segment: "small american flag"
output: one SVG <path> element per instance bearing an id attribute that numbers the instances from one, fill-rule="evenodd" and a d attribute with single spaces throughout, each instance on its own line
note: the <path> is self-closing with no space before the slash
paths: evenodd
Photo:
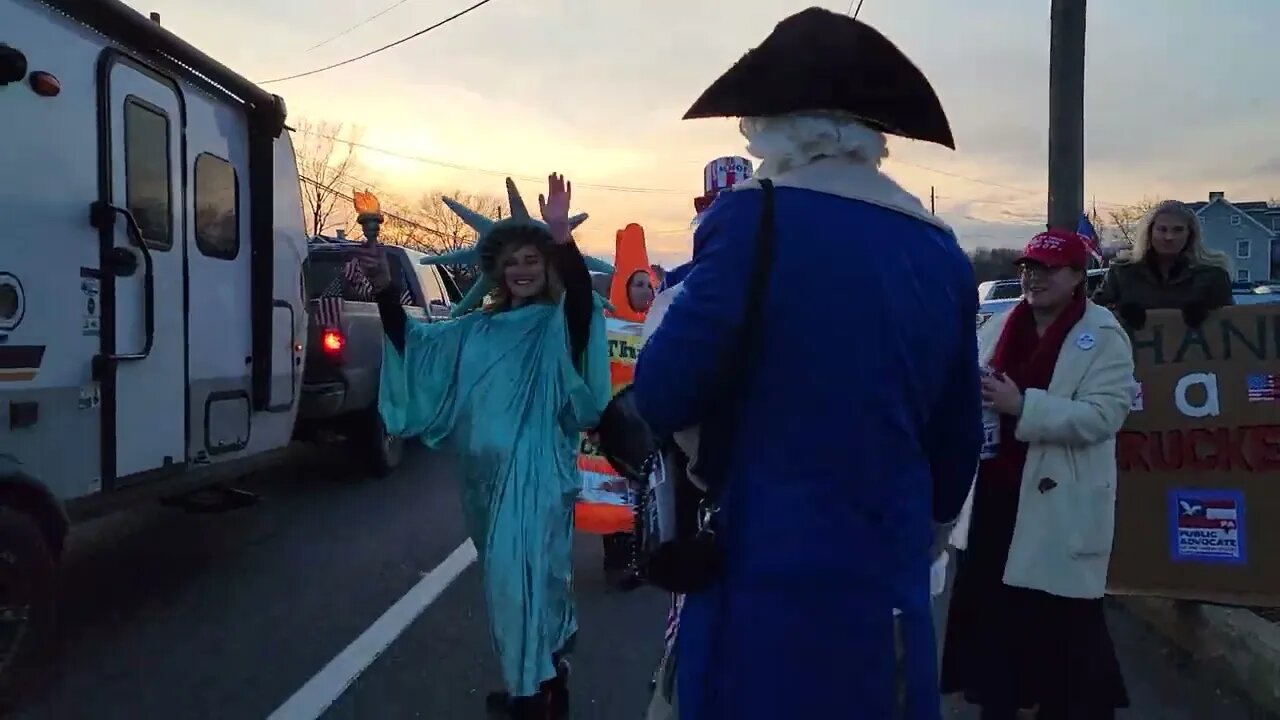
<path id="1" fill-rule="evenodd" d="M 360 301 L 372 301 L 374 295 L 372 286 L 359 266 L 357 259 L 353 258 L 343 266 L 342 276 L 347 282 L 355 300 Z"/>
<path id="2" fill-rule="evenodd" d="M 673 650 L 678 631 L 680 613 L 684 602 L 684 595 L 679 595 L 673 594 L 666 627 L 664 635 L 666 654 L 670 655 Z"/>
<path id="3" fill-rule="evenodd" d="M 313 317 L 317 326 L 328 328 L 336 328 L 341 326 L 342 309 L 343 299 L 339 296 L 322 296 L 314 301 L 316 305 L 316 310 Z"/>
<path id="4" fill-rule="evenodd" d="M 1247 376 L 1247 393 L 1249 402 L 1272 401 L 1280 399 L 1280 376 L 1266 373 L 1255 373 Z"/>

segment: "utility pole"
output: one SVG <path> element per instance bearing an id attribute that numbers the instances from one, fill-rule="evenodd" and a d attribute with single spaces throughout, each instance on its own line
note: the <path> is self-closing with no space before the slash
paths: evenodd
<path id="1" fill-rule="evenodd" d="M 1052 0 L 1051 12 L 1050 84 L 1048 179 L 1048 224 L 1050 228 L 1075 232 L 1083 209 L 1084 91 L 1086 0 Z"/>
<path id="2" fill-rule="evenodd" d="M 931 185 L 930 192 L 930 208 L 931 214 L 936 215 L 936 202 L 935 187 Z"/>

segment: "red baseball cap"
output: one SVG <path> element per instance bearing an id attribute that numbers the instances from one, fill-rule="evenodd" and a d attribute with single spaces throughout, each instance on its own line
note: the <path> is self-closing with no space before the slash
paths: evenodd
<path id="1" fill-rule="evenodd" d="M 1089 253 L 1084 238 L 1075 232 L 1059 230 L 1048 230 L 1033 237 L 1014 264 L 1036 263 L 1050 268 L 1069 267 L 1082 270 L 1087 267 Z"/>

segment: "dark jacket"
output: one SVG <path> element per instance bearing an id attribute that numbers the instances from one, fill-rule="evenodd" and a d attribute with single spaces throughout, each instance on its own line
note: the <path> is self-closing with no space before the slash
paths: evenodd
<path id="1" fill-rule="evenodd" d="M 1174 266 L 1168 279 L 1161 278 L 1156 268 L 1146 260 L 1112 264 L 1092 298 L 1095 303 L 1112 308 L 1128 305 L 1137 305 L 1144 309 L 1183 309 L 1190 305 L 1198 305 L 1206 311 L 1233 304 L 1231 279 L 1227 271 L 1219 267 L 1207 265 L 1192 265 L 1182 262 Z"/>

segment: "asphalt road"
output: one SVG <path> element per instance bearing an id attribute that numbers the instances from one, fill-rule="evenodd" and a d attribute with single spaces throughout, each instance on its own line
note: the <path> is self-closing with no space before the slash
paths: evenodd
<path id="1" fill-rule="evenodd" d="M 484 719 L 483 697 L 501 685 L 486 635 L 478 569 L 473 563 L 451 579 L 432 572 L 465 544 L 455 487 L 443 462 L 414 452 L 399 473 L 385 480 L 360 480 L 330 452 L 317 452 L 302 462 L 246 480 L 241 486 L 262 494 L 258 506 L 219 515 L 190 515 L 171 509 L 145 508 L 78 528 L 72 536 L 61 591 L 63 621 L 58 653 L 47 686 L 32 688 L 14 717 L 33 720 L 204 720 L 263 720 L 300 695 L 325 709 L 272 720 L 440 718 L 450 720 Z M 647 700 L 648 682 L 659 655 L 668 599 L 656 591 L 613 592 L 603 584 L 599 538 L 583 535 L 576 546 L 581 632 L 573 663 L 574 717 L 583 720 L 639 720 Z M 1112 625 L 1134 702 L 1125 720 L 1233 720 L 1260 717 L 1181 660 L 1128 615 L 1112 612 Z M 951 709 L 952 718 L 977 718 L 968 708 Z"/>

